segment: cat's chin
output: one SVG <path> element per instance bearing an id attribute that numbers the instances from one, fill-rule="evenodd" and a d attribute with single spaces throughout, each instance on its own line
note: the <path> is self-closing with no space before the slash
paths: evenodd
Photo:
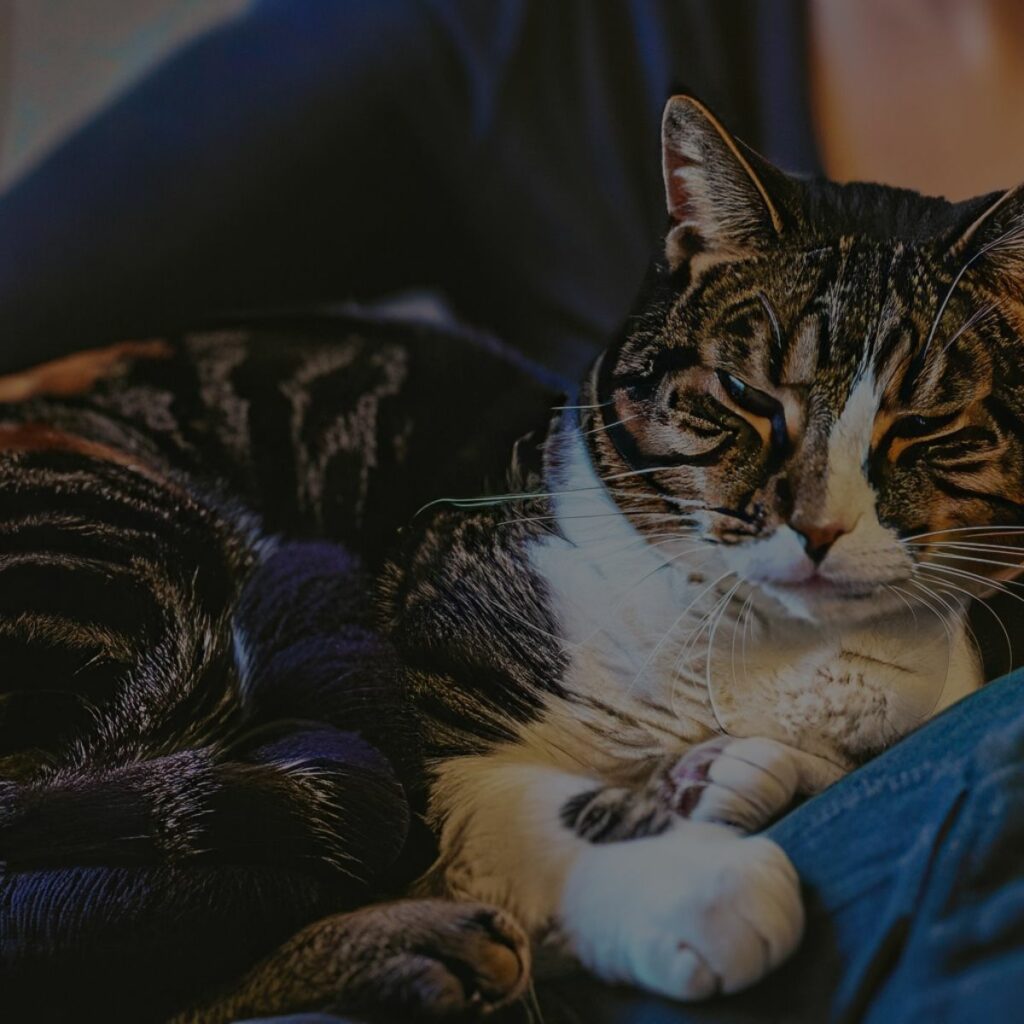
<path id="1" fill-rule="evenodd" d="M 898 613 L 906 612 L 906 604 L 893 592 L 881 586 L 862 586 L 854 587 L 833 583 L 820 577 L 815 577 L 810 580 L 795 584 L 783 584 L 760 581 L 756 585 L 770 599 L 764 610 L 772 616 L 825 625 L 842 625 L 863 624 Z"/>

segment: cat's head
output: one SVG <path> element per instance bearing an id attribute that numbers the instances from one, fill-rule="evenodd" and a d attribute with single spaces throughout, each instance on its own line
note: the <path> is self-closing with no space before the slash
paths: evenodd
<path id="1" fill-rule="evenodd" d="M 664 256 L 622 338 L 603 355 L 590 382 L 587 438 L 594 463 L 621 507 L 641 531 L 664 537 L 681 513 L 700 545 L 712 545 L 728 569 L 767 594 L 776 613 L 820 621 L 868 619 L 942 593 L 950 600 L 1014 573 L 1024 554 L 1016 528 L 1024 518 L 1024 188 L 957 204 L 883 186 L 802 181 L 783 174 L 733 138 L 700 102 L 677 96 L 666 107 L 663 125 L 664 171 L 670 222 Z"/>

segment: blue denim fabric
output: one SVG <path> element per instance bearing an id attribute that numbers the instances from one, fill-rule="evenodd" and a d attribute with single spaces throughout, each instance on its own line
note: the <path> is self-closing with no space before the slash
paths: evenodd
<path id="1" fill-rule="evenodd" d="M 590 1024 L 821 1024 L 828 1021 L 874 1024 L 968 1024 L 1024 1020 L 1024 672 L 1016 672 L 948 710 L 882 756 L 781 820 L 768 833 L 786 849 L 805 883 L 808 917 L 807 935 L 799 951 L 782 969 L 748 992 L 697 1006 L 681 1006 L 588 983 L 557 985 L 539 993 L 546 1022 L 586 1021 Z M 322 1024 L 317 1018 L 278 1018 L 274 1024 Z"/>

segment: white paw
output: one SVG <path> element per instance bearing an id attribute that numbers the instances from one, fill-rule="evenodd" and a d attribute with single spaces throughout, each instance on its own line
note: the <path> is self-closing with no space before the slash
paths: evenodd
<path id="1" fill-rule="evenodd" d="M 562 924 L 575 953 L 585 967 L 608 982 L 632 984 L 680 1000 L 700 1000 L 718 993 L 732 993 L 753 984 L 785 959 L 796 947 L 802 933 L 804 916 L 796 872 L 781 848 L 767 838 L 738 836 L 729 829 L 709 823 L 683 822 L 664 835 L 587 848 L 571 872 L 561 908 Z"/>
<path id="2" fill-rule="evenodd" d="M 807 795 L 819 791 L 843 775 L 843 770 L 821 758 L 770 739 L 757 737 L 747 738 L 716 737 L 687 751 L 668 772 L 669 803 L 678 813 L 693 820 L 717 822 L 734 825 L 748 832 L 756 831 L 784 812 L 798 794 Z"/>

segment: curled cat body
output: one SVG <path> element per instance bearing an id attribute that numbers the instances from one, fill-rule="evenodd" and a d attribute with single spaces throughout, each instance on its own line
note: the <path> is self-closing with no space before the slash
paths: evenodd
<path id="1" fill-rule="evenodd" d="M 759 832 L 798 798 L 815 794 L 983 682 L 965 610 L 1018 572 L 1024 528 L 1024 390 L 1019 369 L 1024 308 L 1024 191 L 1014 190 L 957 204 L 880 186 L 794 180 L 746 149 L 695 99 L 677 96 L 665 108 L 663 150 L 670 229 L 631 319 L 541 433 L 518 443 L 506 493 L 431 501 L 402 532 L 377 580 L 375 627 L 389 641 L 418 774 L 404 779 L 437 837 L 437 860 L 401 899 L 313 920 L 241 979 L 176 1019 L 213 1024 L 256 1013 L 392 1005 L 431 1016 L 496 1009 L 520 997 L 531 966 L 577 962 L 599 977 L 686 1001 L 748 987 L 792 953 L 804 928 L 799 881 L 783 850 Z M 265 650 L 240 598 L 289 531 L 382 548 L 400 510 L 372 496 L 383 466 L 412 475 L 419 438 L 452 434 L 453 417 L 395 417 L 396 397 L 416 377 L 424 410 L 440 373 L 421 349 L 411 357 L 390 327 L 386 338 L 294 349 L 247 370 L 247 406 L 233 400 L 246 353 L 193 340 L 170 359 L 199 391 L 194 408 L 215 421 L 215 460 L 162 425 L 171 407 L 117 398 L 118 423 L 133 422 L 116 474 L 144 470 L 140 488 L 216 477 L 195 517 L 212 522 L 233 588 L 203 599 L 225 607 L 206 618 L 224 683 L 204 728 L 135 749 L 134 762 L 194 744 L 237 751 L 236 722 L 264 697 L 255 667 Z M 276 760 L 264 796 L 292 801 L 287 831 L 296 851 L 369 870 L 375 855 L 351 823 L 367 810 L 362 788 Z M 296 509 L 260 449 L 277 421 L 285 425 Z M 345 724 L 387 749 L 387 724 L 348 704 Z M 225 805 L 211 800 L 192 815 L 207 844 L 235 833 L 211 827 Z M 3 797 L 12 822 L 33 767 L 20 760 Z M 406 497 L 445 493 L 430 472 L 409 482 Z M 354 375 L 365 376 L 370 398 L 333 392 Z M 247 816 L 242 847 L 274 842 Z M 39 386 L 30 375 L 5 385 L 20 400 Z M 483 399 L 473 413 L 493 424 L 502 409 Z M 17 427 L 14 443 L 34 452 L 42 442 Z M 220 782 L 207 772 L 195 792 L 214 793 Z M 400 813 L 374 825 L 401 835 Z M 100 458 L 94 438 L 77 456 Z M 318 717 L 307 703 L 291 717 Z M 44 386 L 61 395 L 60 374 Z"/>

